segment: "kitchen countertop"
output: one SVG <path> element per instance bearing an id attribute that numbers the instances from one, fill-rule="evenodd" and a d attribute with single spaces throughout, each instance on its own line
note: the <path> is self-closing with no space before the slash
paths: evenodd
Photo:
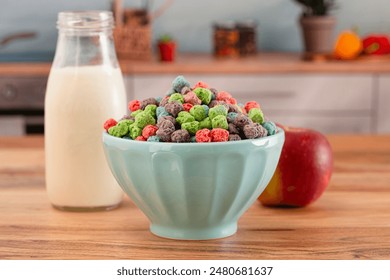
<path id="1" fill-rule="evenodd" d="M 384 56 L 380 57 L 376 56 L 361 58 L 351 61 L 315 61 L 313 62 L 303 61 L 300 53 L 259 53 L 258 55 L 241 58 L 230 59 L 216 58 L 209 54 L 179 54 L 175 63 L 162 63 L 154 59 L 147 61 L 131 61 L 121 60 L 120 63 L 123 73 L 127 75 L 136 74 L 153 74 L 164 73 L 168 74 L 189 73 L 209 74 L 213 73 L 230 74 L 256 74 L 287 73 L 390 73 L 390 56 Z M 50 70 L 51 64 L 46 62 L 22 63 L 0 63 L 0 75 L 41 76 L 47 76 Z"/>
<path id="2" fill-rule="evenodd" d="M 328 136 L 334 150 L 335 166 L 330 186 L 319 200 L 307 208 L 265 208 L 256 202 L 239 221 L 239 228 L 237 234 L 228 238 L 205 241 L 176 241 L 157 237 L 149 232 L 147 219 L 127 197 L 119 209 L 106 212 L 78 213 L 62 212 L 51 207 L 45 194 L 43 136 L 33 136 L 18 138 L 0 138 L 0 259 L 390 259 L 390 135 L 386 136 Z"/>

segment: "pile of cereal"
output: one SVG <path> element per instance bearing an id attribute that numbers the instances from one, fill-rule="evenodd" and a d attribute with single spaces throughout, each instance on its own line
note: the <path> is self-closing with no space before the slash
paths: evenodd
<path id="1" fill-rule="evenodd" d="M 104 123 L 104 128 L 110 135 L 122 138 L 139 141 L 166 142 L 175 142 L 179 143 L 190 142 L 220 142 L 259 138 L 275 134 L 277 129 L 274 123 L 265 119 L 259 104 L 253 100 L 245 104 L 238 104 L 231 94 L 211 88 L 205 83 L 200 81 L 195 86 L 191 87 L 189 82 L 182 76 L 177 76 L 172 83 L 172 87 L 165 97 L 149 98 L 142 101 L 134 100 L 129 102 L 128 107 L 131 113 L 122 117 L 118 122 L 111 118 Z"/>

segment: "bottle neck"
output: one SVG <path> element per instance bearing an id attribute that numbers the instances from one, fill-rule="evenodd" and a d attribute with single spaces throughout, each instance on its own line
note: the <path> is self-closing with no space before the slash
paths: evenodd
<path id="1" fill-rule="evenodd" d="M 117 68 L 118 64 L 115 51 L 112 30 L 113 25 L 112 14 L 108 12 L 90 11 L 92 12 L 64 12 L 59 14 L 57 26 L 58 24 L 59 33 L 53 67 L 57 68 L 77 66 L 82 66 L 103 65 L 109 67 Z"/>

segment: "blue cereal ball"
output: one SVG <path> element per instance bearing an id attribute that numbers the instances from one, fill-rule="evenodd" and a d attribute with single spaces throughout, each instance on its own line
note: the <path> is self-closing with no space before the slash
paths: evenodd
<path id="1" fill-rule="evenodd" d="M 228 123 L 234 123 L 235 118 L 236 120 L 237 114 L 236 112 L 229 112 L 227 115 L 227 119 Z"/>
<path id="2" fill-rule="evenodd" d="M 158 136 L 151 136 L 149 137 L 148 137 L 147 141 L 150 142 L 160 142 L 160 137 Z"/>
<path id="3" fill-rule="evenodd" d="M 172 83 L 172 88 L 176 93 L 180 93 L 184 86 L 185 87 L 190 87 L 190 83 L 183 77 L 185 76 L 180 75 L 175 78 Z"/>
<path id="4" fill-rule="evenodd" d="M 191 135 L 190 142 L 195 143 L 196 143 L 196 136 L 192 136 Z"/>
<path id="5" fill-rule="evenodd" d="M 204 110 L 205 108 L 206 117 L 208 117 L 209 113 L 209 107 L 206 105 L 200 105 L 203 106 Z"/>
<path id="6" fill-rule="evenodd" d="M 175 90 L 171 88 L 172 89 L 170 89 L 166 92 L 166 96 L 170 96 L 175 93 L 177 92 Z"/>
<path id="7" fill-rule="evenodd" d="M 266 121 L 268 122 L 265 122 L 261 125 L 267 130 L 268 134 L 269 135 L 274 135 L 276 133 L 277 129 L 277 128 L 274 122 L 270 121 Z"/>
<path id="8" fill-rule="evenodd" d="M 157 107 L 156 110 L 156 114 L 157 118 L 159 118 L 163 116 L 167 116 L 170 114 L 166 111 L 165 107 Z"/>
<path id="9" fill-rule="evenodd" d="M 158 103 L 160 103 L 162 99 L 162 97 L 157 97 L 155 98 Z"/>

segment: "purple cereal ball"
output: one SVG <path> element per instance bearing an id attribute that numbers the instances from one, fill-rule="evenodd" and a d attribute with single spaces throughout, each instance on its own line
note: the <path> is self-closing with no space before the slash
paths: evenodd
<path id="1" fill-rule="evenodd" d="M 182 143 L 186 142 L 190 142 L 191 138 L 191 137 L 188 131 L 184 129 L 180 129 L 173 132 L 171 136 L 171 141 L 173 142 Z"/>
<path id="2" fill-rule="evenodd" d="M 184 86 L 181 90 L 181 94 L 185 95 L 186 94 L 191 91 L 191 88 L 186 86 Z"/>
<path id="3" fill-rule="evenodd" d="M 239 130 L 238 129 L 233 123 L 229 123 L 228 126 L 228 130 L 230 134 L 239 134 Z"/>
<path id="4" fill-rule="evenodd" d="M 258 123 L 253 123 L 253 124 L 257 131 L 258 135 L 257 139 L 258 138 L 264 137 L 268 135 L 268 133 L 267 128 L 266 130 L 263 126 Z"/>
<path id="5" fill-rule="evenodd" d="M 176 125 L 176 119 L 174 117 L 170 116 L 162 116 L 158 118 L 157 124 L 158 128 L 162 122 L 166 120 L 170 121 L 171 122 L 175 125 Z"/>
<path id="6" fill-rule="evenodd" d="M 209 104 L 209 108 L 212 108 L 218 105 L 222 105 L 226 107 L 227 111 L 229 108 L 228 103 L 227 105 L 224 101 L 216 100 L 212 100 Z"/>
<path id="7" fill-rule="evenodd" d="M 156 132 L 156 136 L 160 137 L 160 140 L 163 142 L 170 142 L 171 140 L 171 134 L 175 131 L 175 127 L 173 123 L 171 121 L 167 120 L 162 120 L 164 121 L 161 121 L 158 129 Z"/>
<path id="8" fill-rule="evenodd" d="M 229 107 L 228 111 L 229 113 L 232 112 L 237 113 L 241 113 L 241 112 L 237 105 L 227 104 Z"/>
<path id="9" fill-rule="evenodd" d="M 168 103 L 170 96 L 167 96 L 163 97 L 163 98 L 160 102 L 159 106 L 162 107 L 163 107 Z"/>
<path id="10" fill-rule="evenodd" d="M 258 129 L 252 124 L 248 124 L 244 126 L 243 130 L 244 134 L 247 139 L 253 139 L 258 138 Z"/>
<path id="11" fill-rule="evenodd" d="M 123 120 L 130 120 L 135 121 L 135 117 L 127 115 L 124 115 L 118 122 L 122 121 Z"/>
<path id="12" fill-rule="evenodd" d="M 174 117 L 177 117 L 178 113 L 184 110 L 182 104 L 180 102 L 176 101 L 172 101 L 168 103 L 165 106 L 166 111 Z"/>
<path id="13" fill-rule="evenodd" d="M 229 141 L 240 141 L 241 139 L 241 137 L 237 134 L 230 134 L 228 140 Z"/>
<path id="14" fill-rule="evenodd" d="M 175 127 L 173 123 L 169 120 L 164 120 L 160 122 L 159 126 L 159 130 L 164 131 L 170 134 L 174 132 L 175 131 Z"/>
<path id="15" fill-rule="evenodd" d="M 216 96 L 218 92 L 218 90 L 214 88 L 211 88 L 209 89 L 212 93 L 213 94 Z"/>
<path id="16" fill-rule="evenodd" d="M 218 103 L 221 102 L 217 100 L 213 100 L 208 104 L 209 108 L 212 108 L 220 104 Z"/>
<path id="17" fill-rule="evenodd" d="M 229 109 L 229 104 L 225 103 L 224 101 L 216 100 L 212 100 L 209 104 L 209 108 L 212 108 L 218 105 L 223 105 L 228 111 Z"/>
<path id="18" fill-rule="evenodd" d="M 241 113 L 238 113 L 233 123 L 239 128 L 242 129 L 247 125 L 252 123 L 252 122 L 249 117 Z"/>
<path id="19" fill-rule="evenodd" d="M 156 135 L 157 136 L 159 137 L 161 142 L 171 142 L 171 134 L 168 134 L 162 131 L 157 130 Z"/>
<path id="20" fill-rule="evenodd" d="M 142 101 L 141 104 L 141 109 L 144 110 L 147 105 L 152 105 L 150 104 L 158 106 L 159 104 L 157 100 L 155 98 L 151 97 L 149 98 L 148 98 Z"/>

